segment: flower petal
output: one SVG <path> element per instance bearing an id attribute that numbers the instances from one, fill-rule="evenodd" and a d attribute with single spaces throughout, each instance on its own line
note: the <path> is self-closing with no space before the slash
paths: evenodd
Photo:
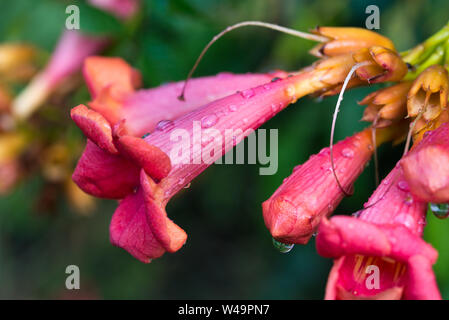
<path id="1" fill-rule="evenodd" d="M 114 155 L 99 148 L 93 141 L 88 140 L 87 144 L 82 156 L 79 161 L 72 177 L 73 181 L 84 191 L 89 194 L 102 198 L 120 199 L 133 192 L 139 181 L 139 168 L 130 161 L 118 155 Z"/>
<path id="2" fill-rule="evenodd" d="M 71 118 L 83 132 L 87 138 L 96 143 L 102 149 L 113 154 L 119 153 L 113 143 L 112 136 L 112 131 L 110 125 L 106 119 L 99 113 L 89 109 L 85 106 L 81 104 L 71 110 Z"/>

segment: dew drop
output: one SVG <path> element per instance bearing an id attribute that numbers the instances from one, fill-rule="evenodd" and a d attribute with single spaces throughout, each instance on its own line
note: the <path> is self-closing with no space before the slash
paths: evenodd
<path id="1" fill-rule="evenodd" d="M 291 85 L 289 85 L 285 90 L 285 94 L 289 97 L 294 97 L 296 92 L 295 88 Z"/>
<path id="2" fill-rule="evenodd" d="M 277 77 L 275 77 L 271 79 L 271 82 L 277 82 L 281 80 L 281 78 Z"/>
<path id="3" fill-rule="evenodd" d="M 445 203 L 436 204 L 434 203 L 429 203 L 429 209 L 436 217 L 440 219 L 444 219 L 448 217 L 449 215 L 449 204 Z"/>
<path id="4" fill-rule="evenodd" d="M 201 127 L 204 128 L 209 128 L 213 126 L 217 123 L 218 117 L 214 114 L 209 114 L 211 115 L 204 116 L 201 120 Z"/>
<path id="5" fill-rule="evenodd" d="M 398 189 L 400 189 L 400 190 L 405 192 L 409 192 L 410 190 L 408 183 L 404 180 L 400 181 L 399 181 L 397 185 Z"/>
<path id="6" fill-rule="evenodd" d="M 156 130 L 164 132 L 171 130 L 174 126 L 174 125 L 173 121 L 169 120 L 162 120 L 158 122 L 155 129 Z"/>
<path id="7" fill-rule="evenodd" d="M 264 84 L 263 87 L 265 90 L 268 90 L 272 87 L 268 84 Z"/>
<path id="8" fill-rule="evenodd" d="M 360 211 L 357 211 L 353 213 L 352 214 L 353 217 L 357 218 L 362 214 L 363 210 L 358 210 Z"/>
<path id="9" fill-rule="evenodd" d="M 354 151 L 352 149 L 346 148 L 342 150 L 342 156 L 346 158 L 353 158 L 354 156 Z"/>
<path id="10" fill-rule="evenodd" d="M 412 198 L 411 194 L 408 194 L 404 200 L 404 203 L 407 205 L 411 205 L 413 202 L 413 196 Z"/>
<path id="11" fill-rule="evenodd" d="M 241 92 L 240 93 L 243 98 L 248 99 L 254 96 L 255 94 L 255 93 L 254 89 L 246 89 L 248 90 L 244 90 Z"/>
<path id="12" fill-rule="evenodd" d="M 184 184 L 185 180 L 184 178 L 180 178 L 178 181 L 179 186 L 180 185 Z"/>
<path id="13" fill-rule="evenodd" d="M 149 131 L 148 133 L 145 133 L 142 137 L 142 139 L 144 139 L 150 135 Z"/>
<path id="14" fill-rule="evenodd" d="M 423 136 L 423 138 L 425 138 L 429 136 L 430 136 L 430 135 L 432 131 L 426 131 Z"/>
<path id="15" fill-rule="evenodd" d="M 276 249 L 282 253 L 287 253 L 291 251 L 294 246 L 294 244 L 289 244 L 283 243 L 278 241 L 273 238 L 272 240 L 273 244 L 273 245 Z"/>
<path id="16" fill-rule="evenodd" d="M 191 186 L 191 183 L 189 183 L 185 185 L 184 188 L 187 189 Z"/>
<path id="17" fill-rule="evenodd" d="M 228 109 L 230 112 L 234 112 L 237 111 L 238 107 L 235 105 L 230 105 L 228 108 Z"/>

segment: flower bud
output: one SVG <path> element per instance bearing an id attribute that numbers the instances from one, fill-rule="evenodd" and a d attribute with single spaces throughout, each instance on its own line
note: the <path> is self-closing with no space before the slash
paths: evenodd
<path id="1" fill-rule="evenodd" d="M 318 45 L 310 51 L 311 54 L 318 57 L 329 56 L 335 56 L 348 53 L 355 52 L 363 48 L 368 48 L 374 46 L 381 46 L 395 51 L 394 43 L 389 39 L 377 33 L 363 28 L 341 27 L 318 27 L 311 32 L 323 36 L 328 37 L 329 41 Z"/>
<path id="2" fill-rule="evenodd" d="M 372 63 L 359 67 L 356 71 L 356 73 L 360 79 L 367 81 L 370 83 L 376 83 L 390 81 L 399 81 L 407 74 L 408 70 L 407 66 L 398 53 L 387 48 L 379 46 L 371 46 L 373 47 L 361 49 L 353 54 L 354 61 L 358 63 L 367 61 Z"/>

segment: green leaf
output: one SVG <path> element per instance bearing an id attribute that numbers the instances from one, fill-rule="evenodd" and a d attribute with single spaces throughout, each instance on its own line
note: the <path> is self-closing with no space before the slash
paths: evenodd
<path id="1" fill-rule="evenodd" d="M 123 28 L 122 23 L 116 18 L 110 14 L 101 10 L 84 3 L 79 3 L 78 6 L 80 10 L 80 27 L 81 31 L 88 34 L 97 35 L 117 35 L 117 33 L 121 33 Z"/>

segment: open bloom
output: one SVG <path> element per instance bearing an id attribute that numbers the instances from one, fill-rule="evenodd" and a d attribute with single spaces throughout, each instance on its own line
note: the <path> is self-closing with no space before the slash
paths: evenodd
<path id="1" fill-rule="evenodd" d="M 425 221 L 427 204 L 416 199 L 411 195 L 400 166 L 396 166 L 382 182 L 373 194 L 358 217 L 336 216 L 329 220 L 324 219 L 319 227 L 316 243 L 317 250 L 320 255 L 334 259 L 334 265 L 330 273 L 326 290 L 326 299 L 441 299 L 432 269 L 437 257 L 437 252 L 421 238 Z"/>
<path id="2" fill-rule="evenodd" d="M 285 243 L 305 244 L 309 241 L 319 224 L 322 218 L 330 215 L 344 197 L 344 193 L 339 186 L 332 171 L 329 148 L 324 148 L 318 154 L 314 155 L 305 163 L 294 168 L 292 173 L 282 184 L 270 198 L 263 203 L 263 214 L 266 225 L 275 240 Z M 333 148 L 335 174 L 337 175 L 342 188 L 347 192 L 351 189 L 352 185 L 365 168 L 376 147 L 382 143 L 391 139 L 398 134 L 396 130 L 376 130 L 376 139 L 377 146 L 373 145 L 371 128 L 368 128 L 336 144 Z"/>
<path id="3" fill-rule="evenodd" d="M 449 78 L 447 70 L 443 67 L 439 65 L 433 65 L 424 70 L 417 78 L 414 82 L 408 94 L 408 99 L 407 103 L 408 113 L 409 117 L 416 117 L 421 112 L 423 112 L 423 119 L 429 121 L 435 119 L 447 105 L 449 85 Z"/>
<path id="4" fill-rule="evenodd" d="M 271 75 L 238 75 L 226 74 L 192 80 L 184 102 L 177 99 L 182 83 L 165 85 L 155 89 L 133 91 L 133 70 L 126 71 L 122 62 L 115 61 L 100 73 L 87 62 L 84 72 L 94 97 L 89 109 L 82 105 L 72 109 L 72 118 L 89 139 L 86 149 L 73 175 L 74 181 L 85 191 L 95 196 L 122 199 L 113 217 L 110 229 L 112 243 L 124 248 L 141 261 L 147 262 L 161 255 L 166 251 L 173 252 L 179 249 L 186 240 L 186 233 L 166 216 L 165 207 L 170 198 L 234 145 L 286 106 L 300 97 L 326 85 L 313 77 L 313 70 L 281 79 L 283 72 L 278 72 L 276 78 Z M 180 149 L 181 153 L 172 151 L 179 147 L 180 142 L 172 140 L 180 130 L 183 144 Z M 211 135 L 198 136 L 195 129 L 204 129 L 212 131 Z M 231 131 L 230 143 L 219 138 L 227 137 Z M 113 70 L 116 63 L 121 71 Z"/>
<path id="5" fill-rule="evenodd" d="M 424 201 L 436 203 L 445 203 L 449 202 L 449 123 L 444 123 L 437 129 L 433 131 L 427 131 L 423 138 L 400 162 L 404 171 L 404 175 L 410 187 L 412 193 L 418 198 Z"/>
<path id="6" fill-rule="evenodd" d="M 355 52 L 363 48 L 368 48 L 374 46 L 381 46 L 395 51 L 394 43 L 389 39 L 375 32 L 363 28 L 343 27 L 317 27 L 311 32 L 329 38 L 329 41 L 323 43 L 318 45 L 311 50 L 310 53 L 318 57 L 329 56 L 335 56 Z"/>

